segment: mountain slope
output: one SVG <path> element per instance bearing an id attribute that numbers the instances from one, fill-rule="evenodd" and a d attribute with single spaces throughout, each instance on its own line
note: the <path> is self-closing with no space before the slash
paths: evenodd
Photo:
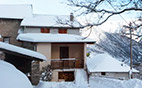
<path id="1" fill-rule="evenodd" d="M 120 35 L 121 34 L 115 33 L 109 33 L 105 32 L 104 35 L 106 36 L 100 39 L 99 40 L 95 45 L 91 46 L 88 47 L 88 52 L 92 52 L 97 53 L 107 52 L 108 53 L 114 57 L 115 57 L 121 61 L 125 62 L 129 64 L 130 56 L 130 39 L 128 37 Z M 132 48 L 133 54 L 133 62 L 136 66 L 136 64 L 140 64 L 142 61 L 142 45 L 137 43 L 137 42 L 133 40 L 133 50 Z"/>

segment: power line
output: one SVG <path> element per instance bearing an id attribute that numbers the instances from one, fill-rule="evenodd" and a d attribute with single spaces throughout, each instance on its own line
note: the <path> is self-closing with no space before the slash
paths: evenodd
<path id="1" fill-rule="evenodd" d="M 113 5 L 107 0 L 107 1 L 113 9 L 117 12 L 117 8 L 116 10 Z M 121 14 L 118 15 L 121 17 L 129 26 L 129 24 Z"/>

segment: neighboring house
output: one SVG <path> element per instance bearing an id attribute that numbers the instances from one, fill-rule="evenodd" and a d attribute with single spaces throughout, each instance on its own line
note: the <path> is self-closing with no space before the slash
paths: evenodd
<path id="1" fill-rule="evenodd" d="M 0 40 L 4 42 L 9 43 L 16 45 L 21 46 L 21 43 L 17 41 L 16 42 L 16 38 L 18 34 L 18 29 L 20 28 L 20 24 L 22 20 L 26 17 L 32 17 L 32 5 L 26 5 L 22 4 L 18 5 L 19 4 L 14 5 L 6 4 L 2 5 L 1 3 L 0 8 L 0 12 L 1 10 L 0 17 L 0 33 L 1 37 Z"/>
<path id="2" fill-rule="evenodd" d="M 108 54 L 104 53 L 102 54 L 98 54 L 91 56 L 89 56 L 91 57 L 87 59 L 87 65 L 88 73 L 92 76 L 97 76 L 110 77 L 114 78 L 127 79 L 129 78 L 129 75 L 130 67 L 122 62 L 119 61 L 114 58 Z M 133 70 L 132 69 L 133 73 L 134 78 L 135 76 L 139 71 L 138 71 L 134 69 Z"/>
<path id="3" fill-rule="evenodd" d="M 37 85 L 39 81 L 40 76 L 39 65 L 38 66 L 39 61 L 45 61 L 47 60 L 45 56 L 37 52 L 30 50 L 24 48 L 9 44 L 1 42 L 0 43 L 0 51 L 3 51 L 5 54 L 5 58 L 4 60 L 12 64 L 18 69 L 24 73 L 28 76 L 32 83 L 33 84 Z"/>

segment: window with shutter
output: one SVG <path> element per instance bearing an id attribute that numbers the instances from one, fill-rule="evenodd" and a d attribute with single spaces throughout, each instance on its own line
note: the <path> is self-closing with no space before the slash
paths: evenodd
<path id="1" fill-rule="evenodd" d="M 60 29 L 59 28 L 58 33 L 66 34 L 67 33 L 67 29 Z"/>
<path id="2" fill-rule="evenodd" d="M 50 29 L 48 28 L 41 28 L 41 33 L 50 33 Z"/>

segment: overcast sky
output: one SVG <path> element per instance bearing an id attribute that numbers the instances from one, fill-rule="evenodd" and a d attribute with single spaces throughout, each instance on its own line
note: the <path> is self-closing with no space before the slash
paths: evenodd
<path id="1" fill-rule="evenodd" d="M 34 13 L 43 14 L 49 14 L 64 15 L 68 15 L 74 10 L 70 9 L 72 8 L 70 7 L 65 4 L 66 2 L 66 0 L 0 0 L 0 4 L 32 4 L 33 6 Z M 110 18 L 107 22 L 102 25 L 101 26 L 102 29 L 109 30 L 116 29 L 118 27 L 118 23 L 124 24 L 123 23 L 123 22 L 126 23 L 119 15 L 115 16 L 114 16 Z M 137 14 L 134 14 L 130 13 L 128 14 L 121 14 L 126 20 L 130 20 L 134 18 Z"/>
<path id="2" fill-rule="evenodd" d="M 47 14 L 52 14 L 65 15 L 69 15 L 70 13 L 71 12 L 72 12 L 71 8 L 66 5 L 65 2 L 67 0 L 0 0 L 0 4 L 32 4 L 33 5 L 34 13 Z"/>

